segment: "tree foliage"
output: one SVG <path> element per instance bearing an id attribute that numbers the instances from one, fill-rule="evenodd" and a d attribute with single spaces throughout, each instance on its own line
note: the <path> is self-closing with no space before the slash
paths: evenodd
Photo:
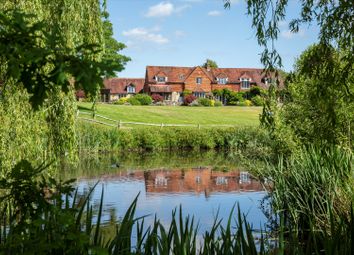
<path id="1" fill-rule="evenodd" d="M 346 147 L 351 147 L 354 136 L 354 102 L 351 95 L 354 94 L 354 73 L 351 73 L 346 81 L 341 80 L 343 68 L 349 64 L 342 61 L 341 52 L 339 52 L 332 47 L 327 47 L 321 44 L 317 44 L 312 46 L 301 55 L 297 61 L 295 70 L 286 89 L 288 97 L 280 111 L 281 118 L 294 133 L 297 139 L 300 139 L 303 144 L 318 143 L 321 145 L 326 144 L 339 144 Z M 327 61 L 317 61 L 319 57 Z"/>
<path id="2" fill-rule="evenodd" d="M 0 164 L 1 170 L 8 169 L 17 161 L 24 158 L 32 161 L 69 153 L 76 151 L 75 125 L 76 106 L 74 94 L 76 89 L 82 89 L 89 95 L 95 97 L 103 84 L 102 79 L 106 76 L 110 76 L 123 69 L 127 57 L 115 58 L 113 52 L 110 56 L 104 49 L 106 39 L 101 5 L 99 0 L 60 0 L 56 1 L 40 0 L 5 0 L 0 7 L 0 91 L 1 95 L 0 104 L 4 126 L 0 129 L 0 143 L 2 148 L 9 148 L 5 153 L 0 153 Z M 22 141 L 34 141 L 34 143 L 23 143 L 21 151 L 15 148 Z M 22 102 L 18 100 L 17 95 L 21 95 Z M 11 140 L 10 135 L 17 138 Z M 24 101 L 30 100 L 31 105 Z M 32 114 L 32 109 L 38 110 Z M 42 128 L 36 131 L 36 126 Z M 29 129 L 33 132 L 24 132 Z M 119 47 L 124 47 L 118 43 Z"/>
<path id="3" fill-rule="evenodd" d="M 344 115 L 354 115 L 351 109 L 354 99 L 353 89 L 354 53 L 354 21 L 353 17 L 354 9 L 353 1 L 342 0 L 338 1 L 330 0 L 317 1 L 307 0 L 300 0 L 301 9 L 299 15 L 291 20 L 288 25 L 291 32 L 297 33 L 303 25 L 316 24 L 319 28 L 319 44 L 305 52 L 297 63 L 294 80 L 292 80 L 289 92 L 294 100 L 287 107 L 292 110 L 286 111 L 289 115 L 286 123 L 282 121 L 283 116 L 277 116 L 282 111 L 278 103 L 277 85 L 279 85 L 279 80 L 270 86 L 261 118 L 263 124 L 268 127 L 275 138 L 278 134 L 273 133 L 288 124 L 292 127 L 287 132 L 295 131 L 297 137 L 302 137 L 302 141 L 310 138 L 337 144 L 340 141 L 344 140 L 338 136 L 350 137 L 348 119 Z M 289 0 L 247 0 L 247 13 L 252 17 L 252 26 L 255 31 L 258 44 L 264 48 L 261 59 L 267 71 L 277 71 L 282 65 L 280 56 L 275 47 L 275 42 L 278 38 L 280 33 L 279 24 L 286 20 L 286 13 L 289 8 Z M 231 8 L 231 0 L 224 0 L 225 8 Z M 305 123 L 301 122 L 299 118 L 302 114 L 305 118 Z M 297 110 L 300 110 L 297 116 Z M 298 121 L 295 126 L 295 120 Z"/>
<path id="4" fill-rule="evenodd" d="M 102 57 L 103 60 L 110 63 L 114 63 L 116 66 L 116 71 L 122 71 L 124 68 L 125 64 L 131 60 L 132 59 L 128 57 L 118 53 L 120 51 L 126 48 L 126 45 L 122 43 L 117 41 L 113 36 L 113 28 L 112 24 L 109 20 L 108 18 L 109 16 L 107 12 L 103 12 L 103 25 L 104 47 L 104 53 Z M 110 73 L 106 73 L 106 78 L 115 76 Z"/>
<path id="5" fill-rule="evenodd" d="M 216 62 L 216 61 L 210 59 L 206 59 L 205 63 L 202 65 L 202 67 L 207 68 L 218 68 L 218 66 Z"/>

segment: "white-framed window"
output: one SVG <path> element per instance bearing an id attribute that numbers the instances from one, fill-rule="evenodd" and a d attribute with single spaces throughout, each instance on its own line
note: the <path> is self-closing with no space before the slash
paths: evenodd
<path id="1" fill-rule="evenodd" d="M 217 177 L 216 180 L 216 185 L 226 185 L 228 184 L 228 180 L 227 177 L 223 176 L 219 176 L 221 177 Z"/>
<path id="2" fill-rule="evenodd" d="M 226 84 L 228 79 L 226 78 L 217 78 L 218 85 L 219 84 Z"/>
<path id="3" fill-rule="evenodd" d="M 165 82 L 166 82 L 167 78 L 168 77 L 162 76 L 157 76 L 156 78 L 157 82 L 162 82 L 160 83 Z"/>
<path id="4" fill-rule="evenodd" d="M 250 89 L 250 79 L 248 78 L 241 78 L 241 89 Z"/>
<path id="5" fill-rule="evenodd" d="M 202 77 L 197 77 L 196 80 L 196 84 L 202 84 Z"/>
<path id="6" fill-rule="evenodd" d="M 136 86 L 131 86 L 131 85 L 127 87 L 127 93 L 135 93 L 136 92 L 135 87 Z"/>
<path id="7" fill-rule="evenodd" d="M 179 77 L 180 80 L 183 80 L 184 79 L 184 75 L 182 74 L 180 74 Z"/>
<path id="8" fill-rule="evenodd" d="M 203 92 L 195 92 L 192 94 L 196 97 L 201 98 L 205 98 L 205 93 Z"/>
<path id="9" fill-rule="evenodd" d="M 240 177 L 239 182 L 240 184 L 244 183 L 248 184 L 252 182 L 251 181 L 250 174 L 247 172 L 242 171 L 241 173 L 240 171 Z"/>

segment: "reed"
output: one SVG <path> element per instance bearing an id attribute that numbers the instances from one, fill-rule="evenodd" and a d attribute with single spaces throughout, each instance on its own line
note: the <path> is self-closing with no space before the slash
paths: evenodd
<path id="1" fill-rule="evenodd" d="M 84 195 L 73 189 L 72 181 L 61 182 L 41 176 L 41 172 L 46 166 L 35 168 L 27 161 L 20 161 L 6 177 L 0 180 L 0 185 L 2 197 L 0 207 L 1 226 L 0 233 L 0 254 L 237 254 L 353 254 L 354 224 L 353 226 L 354 212 L 353 204 L 349 205 L 349 212 L 339 213 L 334 205 L 323 200 L 329 209 L 327 227 L 323 228 L 322 215 L 316 212 L 323 212 L 323 207 L 318 208 L 320 199 L 303 195 L 298 202 L 291 201 L 292 195 L 284 197 L 282 204 L 278 195 L 285 195 L 281 190 L 275 192 L 275 188 L 282 188 L 286 186 L 273 185 L 274 206 L 279 208 L 280 221 L 274 232 L 256 234 L 238 207 L 232 209 L 226 223 L 222 225 L 222 219 L 216 217 L 210 230 L 200 233 L 193 217 L 183 215 L 182 207 L 172 212 L 171 223 L 166 227 L 155 217 L 153 225 L 146 225 L 144 221 L 145 217 L 135 218 L 137 206 L 138 194 L 120 222 L 116 223 L 112 239 L 105 235 L 105 226 L 102 221 L 103 202 L 104 196 L 103 190 L 98 208 L 91 204 L 91 195 L 97 184 Z M 322 168 L 324 163 L 331 159 L 336 167 L 328 169 L 339 170 L 334 174 L 343 182 L 343 178 L 350 178 L 349 165 L 344 163 L 351 158 L 338 152 L 341 151 L 329 151 L 326 159 L 316 157 L 317 151 L 310 155 L 303 155 L 305 161 L 290 161 L 286 166 L 286 170 L 299 165 L 313 167 L 317 164 Z M 287 192 L 299 193 L 300 187 L 294 186 L 294 192 L 288 188 Z M 292 179 L 291 174 L 287 173 L 287 175 L 278 179 Z M 293 219 L 298 219 L 297 225 L 292 229 Z M 291 212 L 298 214 L 298 218 L 292 218 Z M 326 195 L 326 190 L 321 186 L 322 193 Z M 328 176 L 318 177 L 324 181 Z M 320 190 L 312 192 L 318 195 Z M 301 203 L 306 197 L 307 203 Z M 332 196 L 325 195 L 325 200 Z M 134 228 L 137 236 L 133 236 Z M 312 183 L 307 186 L 317 186 Z"/>

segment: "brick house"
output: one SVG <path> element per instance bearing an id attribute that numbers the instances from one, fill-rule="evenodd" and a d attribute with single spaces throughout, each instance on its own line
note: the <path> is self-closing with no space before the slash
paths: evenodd
<path id="1" fill-rule="evenodd" d="M 150 94 L 159 94 L 164 97 L 165 100 L 173 102 L 182 102 L 182 92 L 185 90 L 189 90 L 197 97 L 204 97 L 209 93 L 216 89 L 222 89 L 226 88 L 236 92 L 249 90 L 253 86 L 257 86 L 266 89 L 268 88 L 268 78 L 263 73 L 263 69 L 249 68 L 204 68 L 199 66 L 195 67 L 154 66 L 147 66 L 145 79 L 144 92 Z"/>
<path id="2" fill-rule="evenodd" d="M 145 79 L 141 78 L 110 78 L 104 80 L 104 88 L 101 89 L 101 101 L 104 102 L 110 102 L 115 101 L 122 97 L 129 97 L 142 92 L 144 87 Z"/>

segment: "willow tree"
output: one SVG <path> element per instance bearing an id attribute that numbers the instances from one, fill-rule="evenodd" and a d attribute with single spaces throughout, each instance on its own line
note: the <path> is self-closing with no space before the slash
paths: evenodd
<path id="1" fill-rule="evenodd" d="M 1 41 L 1 59 L 0 79 L 2 83 L 0 105 L 0 116 L 1 122 L 7 124 L 0 127 L 0 163 L 2 167 L 8 167 L 21 158 L 36 159 L 42 158 L 49 152 L 54 155 L 61 155 L 72 152 L 76 148 L 75 131 L 75 118 L 76 108 L 74 94 L 75 88 L 81 88 L 89 95 L 96 95 L 102 83 L 101 77 L 111 75 L 123 69 L 126 60 L 116 63 L 108 59 L 102 61 L 105 45 L 101 7 L 99 0 L 60 0 L 56 1 L 44 0 L 5 0 L 0 7 L 2 36 Z"/>
<path id="2" fill-rule="evenodd" d="M 311 58 L 307 58 L 308 63 L 302 63 L 301 74 L 302 75 L 318 81 L 335 81 L 336 91 L 340 90 L 337 100 L 353 104 L 354 100 L 353 84 L 354 60 L 354 18 L 353 20 L 354 6 L 353 1 L 345 0 L 323 0 L 319 1 L 307 0 L 299 0 L 300 11 L 298 15 L 291 19 L 288 24 L 289 30 L 293 33 L 298 33 L 302 26 L 315 25 L 319 28 L 318 39 L 318 46 L 311 48 Z M 255 31 L 258 44 L 264 48 L 263 52 L 261 56 L 261 60 L 265 67 L 265 70 L 274 72 L 282 67 L 281 57 L 277 51 L 275 42 L 278 38 L 280 33 L 280 22 L 285 22 L 290 0 L 247 0 L 247 14 L 252 18 L 252 27 Z M 278 81 L 270 87 L 268 95 L 262 115 L 262 121 L 270 130 L 272 134 L 276 135 L 277 128 L 283 124 L 278 114 L 281 109 L 277 103 L 275 91 L 279 82 Z M 328 122 L 335 123 L 340 120 L 334 115 L 328 112 Z M 319 82 L 311 85 L 318 86 L 318 91 L 326 92 L 322 87 L 323 83 Z M 225 7 L 228 8 L 232 7 L 232 0 L 224 0 Z M 346 129 L 352 131 L 354 127 L 352 122 Z M 327 56 L 339 56 L 333 63 L 332 58 L 327 58 Z M 336 139 L 332 140 L 328 138 L 328 142 L 333 143 Z M 337 63 L 335 69 L 332 67 L 334 62 Z M 332 103 L 329 99 L 326 103 L 330 104 Z M 338 52 L 333 55 L 333 51 Z M 354 115 L 354 111 L 350 113 Z M 323 133 L 323 137 L 327 137 Z"/>

